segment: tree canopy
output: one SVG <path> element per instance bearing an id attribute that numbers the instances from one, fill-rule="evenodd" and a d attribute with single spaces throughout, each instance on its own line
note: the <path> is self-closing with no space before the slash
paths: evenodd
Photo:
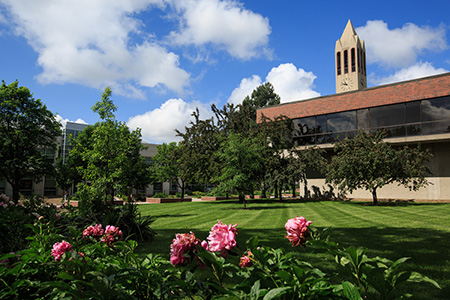
<path id="1" fill-rule="evenodd" d="M 40 99 L 34 99 L 29 89 L 25 87 L 19 87 L 18 80 L 8 85 L 3 80 L 0 89 L 0 173 L 12 187 L 13 191 L 13 200 L 18 202 L 20 183 L 24 178 L 35 179 L 41 178 L 44 175 L 53 173 L 53 156 L 45 156 L 46 151 L 53 154 L 56 149 L 56 138 L 61 135 L 60 123 L 56 119 L 54 114 L 42 103 Z"/>
<path id="2" fill-rule="evenodd" d="M 173 142 L 168 144 L 164 143 L 157 146 L 157 151 L 156 155 L 152 157 L 153 165 L 151 166 L 152 172 L 159 181 L 175 182 L 181 190 L 181 199 L 184 200 L 185 191 L 187 184 L 191 183 L 196 169 L 193 169 L 192 159 L 184 144 L 177 144 Z"/>
<path id="3" fill-rule="evenodd" d="M 146 147 L 141 142 L 141 135 L 140 130 L 131 131 L 124 122 L 120 122 L 115 119 L 114 112 L 117 108 L 110 99 L 111 95 L 111 89 L 107 87 L 102 95 L 102 100 L 98 102 L 92 107 L 93 111 L 98 113 L 102 121 L 99 122 L 84 129 L 74 142 L 73 148 L 70 153 L 68 162 L 77 165 L 78 172 L 83 180 L 90 185 L 84 187 L 90 188 L 91 193 L 98 196 L 103 195 L 104 200 L 113 200 L 118 190 L 122 194 L 130 195 L 131 188 L 144 187 L 150 182 L 150 174 L 142 156 L 139 152 Z"/>
<path id="4" fill-rule="evenodd" d="M 428 182 L 425 177 L 430 172 L 427 163 L 431 157 L 430 152 L 419 147 L 415 148 L 406 147 L 399 149 L 394 148 L 388 143 L 383 141 L 384 134 L 380 131 L 373 135 L 367 133 L 360 130 L 354 138 L 347 138 L 335 144 L 335 149 L 336 155 L 332 157 L 329 166 L 326 181 L 335 184 L 342 190 L 351 192 L 359 188 L 366 189 L 372 193 L 374 206 L 378 203 L 377 190 L 385 185 L 396 182 L 399 184 L 411 189 L 416 190 L 428 184 Z"/>

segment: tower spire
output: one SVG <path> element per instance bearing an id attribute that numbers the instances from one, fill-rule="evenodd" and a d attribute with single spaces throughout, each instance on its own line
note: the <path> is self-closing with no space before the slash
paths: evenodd
<path id="1" fill-rule="evenodd" d="M 350 19 L 349 19 L 340 39 L 336 40 L 335 55 L 336 93 L 340 93 L 350 91 L 363 89 L 367 88 L 366 70 L 365 47 L 364 41 L 360 40 L 352 24 Z"/>

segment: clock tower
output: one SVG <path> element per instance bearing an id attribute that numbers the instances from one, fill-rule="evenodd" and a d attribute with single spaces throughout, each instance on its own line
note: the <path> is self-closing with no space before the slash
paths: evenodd
<path id="1" fill-rule="evenodd" d="M 365 49 L 364 40 L 360 40 L 350 20 L 349 20 L 340 39 L 336 41 L 335 52 L 335 63 L 336 85 L 336 93 L 341 93 L 350 91 L 361 90 L 367 88 Z"/>

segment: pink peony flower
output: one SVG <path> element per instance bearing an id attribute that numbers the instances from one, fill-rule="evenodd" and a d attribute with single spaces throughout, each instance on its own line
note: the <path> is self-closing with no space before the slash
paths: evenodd
<path id="1" fill-rule="evenodd" d="M 195 237 L 194 233 L 190 232 L 189 234 L 177 234 L 170 247 L 171 253 L 170 261 L 172 265 L 176 265 L 181 264 L 181 265 L 189 263 L 194 252 L 196 248 L 196 246 L 200 244 L 200 240 Z"/>
<path id="2" fill-rule="evenodd" d="M 55 261 L 60 261 L 64 253 L 69 251 L 72 249 L 72 245 L 64 240 L 63 241 L 59 243 L 55 243 L 51 252 L 51 254 L 55 259 Z"/>
<path id="3" fill-rule="evenodd" d="M 242 268 L 247 267 L 251 267 L 253 265 L 251 259 L 251 258 L 253 255 L 251 251 L 247 251 L 247 254 L 242 256 L 240 259 L 239 267 L 240 266 Z"/>
<path id="4" fill-rule="evenodd" d="M 287 234 L 285 237 L 291 242 L 292 246 L 292 247 L 302 245 L 306 242 L 306 238 L 310 235 L 309 234 L 307 226 L 308 226 L 313 222 L 309 221 L 305 221 L 307 220 L 303 217 L 298 217 L 298 216 L 295 218 L 289 219 L 285 225 L 286 231 L 287 229 Z"/>
<path id="5" fill-rule="evenodd" d="M 83 232 L 83 237 L 89 236 L 96 237 L 100 237 L 102 236 L 104 232 L 101 224 L 95 224 L 97 225 L 87 227 Z"/>
<path id="6" fill-rule="evenodd" d="M 218 219 L 218 223 L 213 226 L 207 239 L 209 240 L 209 251 L 213 252 L 220 251 L 222 257 L 227 257 L 229 250 L 236 246 L 236 242 L 235 237 L 237 234 L 237 224 L 233 225 L 228 225 L 224 224 Z"/>
<path id="7" fill-rule="evenodd" d="M 122 231 L 119 230 L 119 228 L 111 225 L 107 225 L 104 232 L 104 237 L 102 238 L 102 242 L 104 242 L 109 246 L 110 246 L 117 240 L 121 240 L 122 238 Z"/>
<path id="8" fill-rule="evenodd" d="M 209 251 L 209 247 L 207 241 L 203 240 L 201 243 L 201 245 L 205 250 Z"/>

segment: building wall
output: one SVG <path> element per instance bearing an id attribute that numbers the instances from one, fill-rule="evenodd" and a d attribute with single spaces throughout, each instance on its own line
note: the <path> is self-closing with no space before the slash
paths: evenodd
<path id="1" fill-rule="evenodd" d="M 377 195 L 379 199 L 394 199 L 409 200 L 432 201 L 450 201 L 450 154 L 450 142 L 439 142 L 422 145 L 432 150 L 433 158 L 430 162 L 429 166 L 433 174 L 427 177 L 430 185 L 419 189 L 418 191 L 411 191 L 403 186 L 400 186 L 396 183 L 391 184 L 377 190 Z M 308 179 L 308 188 L 311 194 L 314 194 L 313 186 L 318 187 L 322 193 L 330 190 L 329 186 L 325 184 L 325 178 L 315 178 L 313 179 Z M 359 189 L 345 195 L 348 198 L 372 200 L 371 192 L 363 189 Z M 300 184 L 300 195 L 304 196 L 304 185 Z M 336 190 L 333 192 L 336 194 Z"/>

